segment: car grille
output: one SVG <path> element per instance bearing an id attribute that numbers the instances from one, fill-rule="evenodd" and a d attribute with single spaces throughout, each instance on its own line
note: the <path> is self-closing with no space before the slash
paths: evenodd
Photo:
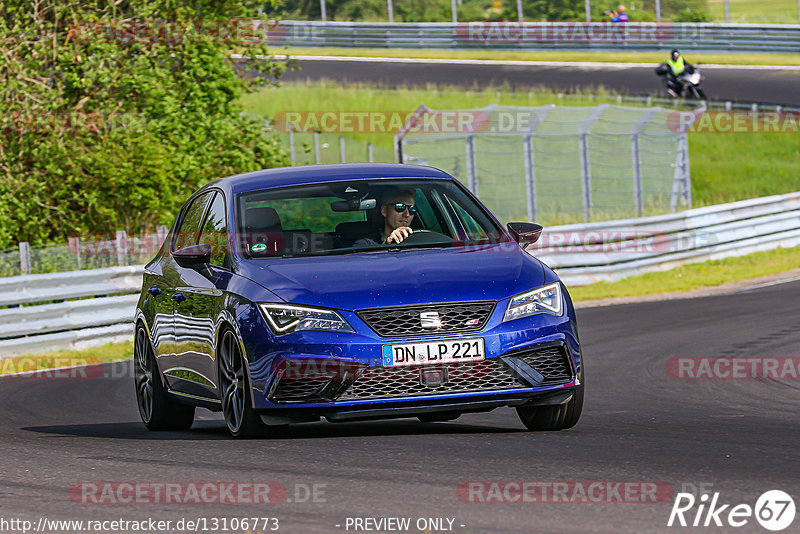
<path id="1" fill-rule="evenodd" d="M 542 384 L 562 383 L 569 380 L 573 377 L 573 372 L 571 363 L 564 346 L 560 344 L 537 348 L 528 348 L 505 354 L 504 357 L 511 357 L 519 359 L 532 367 L 544 377 Z"/>
<path id="2" fill-rule="evenodd" d="M 423 385 L 420 380 L 421 366 L 403 367 L 373 367 L 368 369 L 357 378 L 346 392 L 337 398 L 338 401 L 373 399 L 466 392 L 499 390 L 529 387 L 527 383 L 518 378 L 501 360 L 495 358 L 471 364 L 446 364 L 442 366 L 434 366 L 433 369 L 447 368 L 448 382 L 434 386 Z"/>
<path id="3" fill-rule="evenodd" d="M 420 335 L 461 333 L 481 330 L 487 322 L 495 306 L 495 302 L 461 302 L 426 305 L 420 305 L 357 310 L 357 315 L 373 330 L 381 337 L 400 337 Z M 441 328 L 423 328 L 420 315 L 424 312 L 437 312 L 441 323 Z"/>
<path id="4" fill-rule="evenodd" d="M 559 344 L 528 348 L 504 354 L 500 357 L 472 363 L 454 363 L 432 366 L 386 367 L 367 367 L 358 372 L 356 378 L 331 377 L 282 379 L 269 397 L 275 402 L 353 401 L 469 392 L 498 391 L 569 382 L 573 376 L 572 365 L 564 346 Z M 542 377 L 541 381 L 524 377 L 507 362 L 520 361 L 536 370 Z M 424 384 L 421 379 L 422 369 L 440 372 L 447 378 L 441 384 Z"/>

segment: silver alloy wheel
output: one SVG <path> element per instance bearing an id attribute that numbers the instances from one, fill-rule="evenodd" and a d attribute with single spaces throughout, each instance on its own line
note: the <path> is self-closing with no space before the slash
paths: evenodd
<path id="1" fill-rule="evenodd" d="M 222 398 L 222 407 L 225 420 L 231 432 L 235 433 L 242 429 L 245 393 L 244 389 L 245 385 L 244 366 L 237 340 L 234 334 L 229 330 L 224 334 L 221 346 L 221 351 L 219 364 L 220 368 L 220 378 Z"/>
<path id="2" fill-rule="evenodd" d="M 153 372 L 151 363 L 149 342 L 144 328 L 140 327 L 137 330 L 134 351 L 134 367 L 137 402 L 141 417 L 145 423 L 150 422 L 153 412 Z"/>

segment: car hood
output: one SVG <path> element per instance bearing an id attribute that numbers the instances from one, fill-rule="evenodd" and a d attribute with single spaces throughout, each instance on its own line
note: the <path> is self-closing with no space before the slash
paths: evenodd
<path id="1" fill-rule="evenodd" d="M 461 247 L 449 249 L 421 249 L 357 253 L 344 255 L 291 258 L 277 258 L 243 261 L 240 266 L 241 274 L 255 281 L 288 302 L 349 310 L 432 302 L 449 302 L 483 300 L 500 300 L 545 283 L 545 269 L 540 262 L 521 250 L 516 244 L 503 243 L 476 247 Z M 549 278 L 555 278 L 548 268 Z"/>

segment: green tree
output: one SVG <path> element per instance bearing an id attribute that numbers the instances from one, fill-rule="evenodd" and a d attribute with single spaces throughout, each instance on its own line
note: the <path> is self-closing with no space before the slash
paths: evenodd
<path id="1" fill-rule="evenodd" d="M 233 0 L 172 0 L 136 3 L 125 0 L 4 0 L 0 5 L 0 249 L 21 240 L 37 243 L 63 239 L 67 234 L 106 233 L 122 228 L 132 233 L 150 230 L 157 224 L 169 222 L 188 193 L 213 178 L 287 163 L 287 158 L 275 140 L 264 135 L 263 124 L 243 114 L 238 98 L 251 87 L 273 83 L 283 70 L 282 64 L 270 61 L 264 32 L 242 17 L 252 14 L 247 4 Z M 230 54 L 243 54 L 256 59 L 238 76 Z M 264 75 L 247 76 L 249 68 Z"/>

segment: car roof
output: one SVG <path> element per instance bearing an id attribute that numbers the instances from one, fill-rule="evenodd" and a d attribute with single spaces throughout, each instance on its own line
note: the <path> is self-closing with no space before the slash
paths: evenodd
<path id="1" fill-rule="evenodd" d="M 400 164 L 367 163 L 360 164 L 309 165 L 261 170 L 222 178 L 209 183 L 206 187 L 216 186 L 229 191 L 234 194 L 261 189 L 289 186 L 352 180 L 371 179 L 424 178 L 456 180 L 451 176 L 442 170 L 427 166 Z"/>

